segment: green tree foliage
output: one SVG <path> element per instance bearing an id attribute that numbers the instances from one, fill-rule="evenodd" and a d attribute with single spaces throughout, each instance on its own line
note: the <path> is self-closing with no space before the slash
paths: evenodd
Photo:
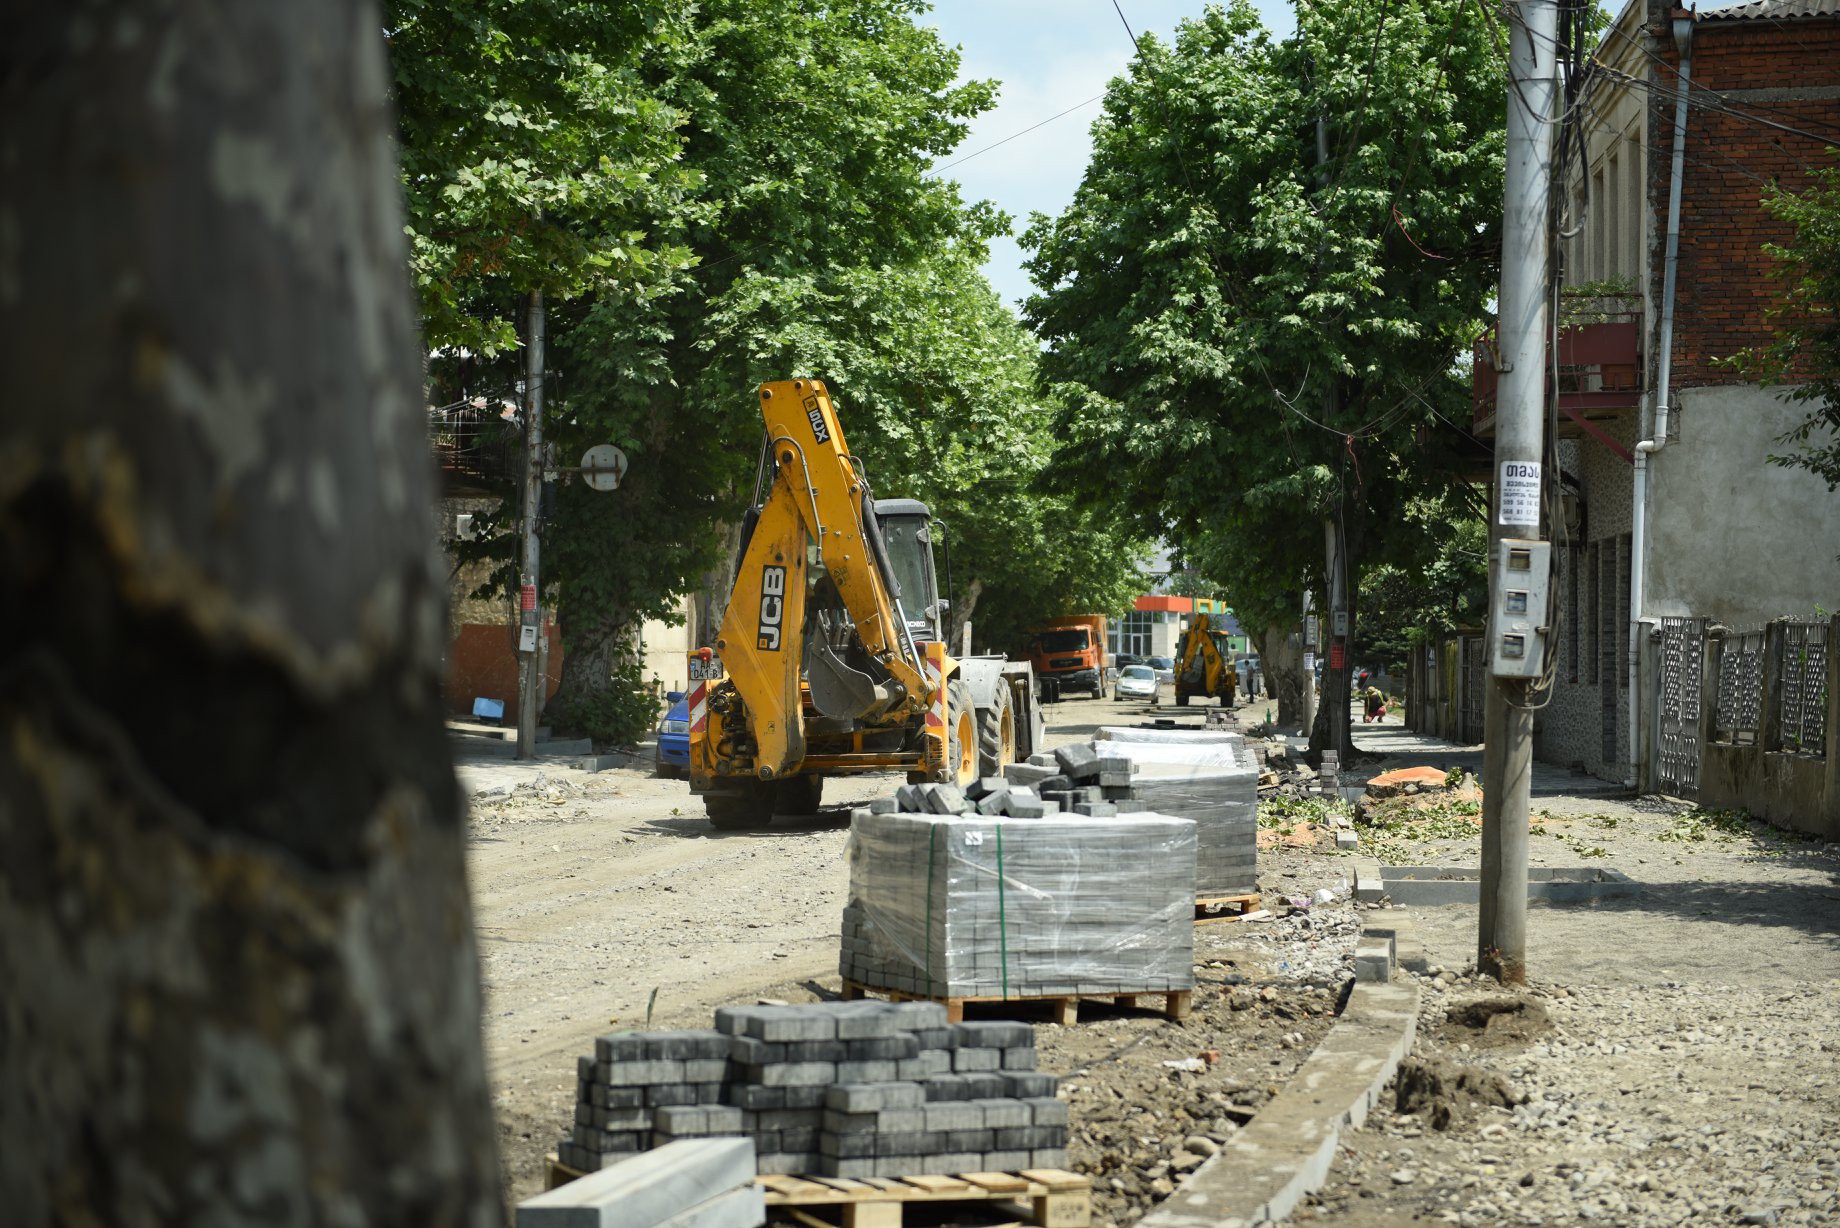
<path id="1" fill-rule="evenodd" d="M 1355 629 L 1353 652 L 1359 664 L 1382 667 L 1402 677 L 1411 649 L 1422 644 L 1427 632 L 1482 625 L 1487 615 L 1488 523 L 1478 511 L 1442 502 L 1415 501 L 1408 506 L 1403 527 L 1413 535 L 1401 552 L 1415 561 L 1406 565 L 1388 563 L 1369 568 L 1362 577 L 1361 599 L 1362 617 Z"/>
<path id="2" fill-rule="evenodd" d="M 1024 238 L 1038 288 L 1026 314 L 1049 347 L 1042 361 L 1048 378 L 1065 388 L 1065 462 L 1094 500 L 1123 498 L 1141 508 L 1142 528 L 1195 546 L 1247 622 L 1296 610 L 1291 595 L 1322 582 L 1325 521 L 1342 524 L 1350 591 L 1358 594 L 1362 568 L 1393 557 L 1409 499 L 1437 495 L 1447 479 L 1436 435 L 1419 429 L 1467 407 L 1455 364 L 1476 336 L 1494 284 L 1502 178 L 1502 76 L 1490 34 L 1455 0 L 1408 6 L 1300 5 L 1296 37 L 1275 42 L 1242 0 L 1181 25 L 1172 44 L 1145 37 L 1127 75 L 1109 90 L 1090 165 L 1072 204 L 1058 219 L 1037 218 Z M 1325 708 L 1340 724 L 1318 723 L 1313 743 L 1347 745 L 1346 670 L 1325 685 Z"/>
<path id="3" fill-rule="evenodd" d="M 559 723 L 619 741 L 634 729 L 596 716 L 625 709 L 619 672 L 642 620 L 668 614 L 686 590 L 724 583 L 722 523 L 735 524 L 751 490 L 761 429 L 753 388 L 766 379 L 819 374 L 848 395 L 856 380 L 817 359 L 869 328 L 876 312 L 898 307 L 874 297 L 899 280 L 879 273 L 907 268 L 962 242 L 975 252 L 1001 220 L 988 210 L 966 208 L 953 189 L 926 176 L 933 158 L 953 147 L 993 93 L 987 82 L 954 85 L 958 57 L 911 21 L 918 7 L 900 0 L 855 0 L 818 9 L 789 0 L 712 0 L 688 12 L 683 42 L 657 48 L 641 66 L 646 86 L 681 119 L 682 165 L 697 176 L 699 213 L 684 233 L 695 260 L 675 276 L 670 295 L 651 294 L 645 287 L 599 293 L 579 335 L 558 337 L 558 359 L 571 374 L 554 433 L 566 450 L 604 440 L 616 441 L 649 476 L 608 497 L 581 492 L 561 500 L 553 532 L 558 615 L 567 656 L 554 711 Z"/>
<path id="4" fill-rule="evenodd" d="M 949 549 L 954 627 L 971 618 L 977 645 L 1016 649 L 1029 623 L 1056 614 L 1120 609 L 1140 589 L 1138 566 L 1147 552 L 1109 512 L 1073 508 L 1070 498 L 1042 490 L 1052 451 L 1050 430 L 1057 410 L 1037 395 L 1037 347 L 978 272 L 979 251 L 961 246 L 904 266 L 861 268 L 835 278 L 828 293 L 811 280 L 780 288 L 771 313 L 751 313 L 747 321 L 790 373 L 822 371 L 837 400 L 851 450 L 863 459 L 878 496 L 920 498 L 946 527 L 934 550 L 943 574 Z"/>
<path id="5" fill-rule="evenodd" d="M 958 82 L 958 56 L 914 20 L 924 9 L 916 0 L 847 0 L 818 8 L 792 0 L 727 0 L 636 10 L 559 0 L 398 1 L 391 34 L 403 109 L 417 256 L 430 342 L 451 347 L 435 364 L 436 380 L 512 383 L 509 343 L 521 292 L 538 285 L 563 300 L 551 309 L 547 431 L 565 464 L 595 442 L 619 444 L 632 464 L 620 491 L 606 495 L 565 484 L 544 533 L 546 591 L 553 594 L 565 648 L 562 689 L 550 706 L 553 723 L 615 741 L 631 739 L 651 716 L 631 648 L 643 620 L 671 616 L 686 591 L 723 586 L 733 530 L 752 491 L 761 430 L 753 388 L 764 380 L 811 374 L 829 382 L 879 493 L 923 498 L 948 525 L 957 613 L 996 626 L 1118 597 L 1138 554 L 1105 515 L 1028 494 L 1047 462 L 1054 414 L 1037 392 L 1035 347 L 977 273 L 987 239 L 1008 221 L 929 172 L 995 96 L 992 82 Z M 478 543 L 502 562 L 497 583 L 512 582 L 508 533 Z M 565 116 L 569 81 L 595 105 Z M 534 146 L 512 157 L 493 125 Z M 459 84 L 442 76 L 445 61 L 465 61 Z M 540 117 L 540 122 L 472 121 L 473 116 Z M 522 173 L 565 191 L 537 193 Z M 437 63 L 407 65 L 410 50 Z"/>
<path id="6" fill-rule="evenodd" d="M 1807 469 L 1822 479 L 1830 490 L 1840 489 L 1840 168 L 1826 168 L 1811 186 L 1798 194 L 1774 185 L 1764 200 L 1767 209 L 1796 228 L 1791 242 L 1764 248 L 1780 261 L 1777 272 L 1786 284 L 1784 296 L 1771 313 L 1778 323 L 1774 342 L 1739 355 L 1736 366 L 1771 383 L 1796 382 L 1791 397 L 1811 407 L 1806 417 L 1778 440 L 1792 450 L 1769 457 L 1773 464 Z"/>
<path id="7" fill-rule="evenodd" d="M 385 0 L 382 6 L 395 86 L 411 265 L 427 345 L 489 357 L 516 346 L 515 311 L 532 289 L 560 299 L 602 289 L 641 299 L 663 291 L 690 255 L 675 235 L 699 211 L 687 198 L 698 178 L 679 163 L 679 112 L 642 86 L 640 63 L 678 46 L 684 31 L 665 19 L 663 4 L 604 4 L 587 0 Z"/>

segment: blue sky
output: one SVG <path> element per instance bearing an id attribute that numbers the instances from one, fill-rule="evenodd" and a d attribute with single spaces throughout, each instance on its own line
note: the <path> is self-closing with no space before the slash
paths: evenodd
<path id="1" fill-rule="evenodd" d="M 1103 93 L 1110 79 L 1124 71 L 1134 50 L 1111 0 L 937 0 L 932 12 L 920 18 L 920 24 L 936 26 L 946 43 L 961 48 L 961 75 L 967 79 L 992 78 L 1002 82 L 998 105 L 973 122 L 968 137 L 942 167 Z M 1019 234 L 1032 210 L 1055 215 L 1071 201 L 1090 151 L 1089 128 L 1101 109 L 1095 100 L 1052 122 L 942 172 L 959 181 L 967 199 L 989 199 L 1013 216 Z M 1182 18 L 1201 13 L 1203 0 L 1118 0 L 1125 18 L 1140 36 L 1148 30 L 1168 38 Z M 1012 305 L 1031 291 L 1014 238 L 993 241 L 986 273 L 1003 299 Z M 1269 29 L 1287 35 L 1294 25 L 1289 0 L 1254 0 Z"/>

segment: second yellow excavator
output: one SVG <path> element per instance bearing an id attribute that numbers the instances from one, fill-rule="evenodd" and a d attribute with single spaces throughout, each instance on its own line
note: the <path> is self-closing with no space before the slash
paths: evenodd
<path id="1" fill-rule="evenodd" d="M 1204 613 L 1197 613 L 1184 637 L 1175 666 L 1175 693 L 1177 706 L 1187 706 L 1191 696 L 1218 697 L 1223 708 L 1233 705 L 1237 687 L 1237 674 L 1222 648 L 1226 636 L 1212 631 L 1209 616 Z"/>

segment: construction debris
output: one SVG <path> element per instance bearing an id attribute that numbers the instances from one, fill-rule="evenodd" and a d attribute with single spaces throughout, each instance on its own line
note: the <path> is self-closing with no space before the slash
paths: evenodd
<path id="1" fill-rule="evenodd" d="M 715 1029 L 614 1033 L 598 1039 L 594 1058 L 581 1058 L 575 1129 L 557 1148 L 560 1163 L 587 1173 L 652 1147 L 718 1137 L 748 1140 L 751 1171 L 862 1178 L 959 1171 L 975 1172 L 1064 1167 L 1068 1117 L 1055 1076 L 1037 1072 L 1033 1028 L 1024 1022 L 950 1022 L 940 1004 L 862 1001 L 718 1009 Z M 723 1068 L 707 1098 L 703 1083 L 684 1083 L 706 1061 Z"/>

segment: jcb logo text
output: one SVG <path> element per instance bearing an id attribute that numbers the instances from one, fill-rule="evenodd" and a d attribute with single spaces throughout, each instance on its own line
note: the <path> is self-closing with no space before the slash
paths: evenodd
<path id="1" fill-rule="evenodd" d="M 769 565 L 763 569 L 757 649 L 772 651 L 779 651 L 781 647 L 786 575 L 785 567 Z"/>

